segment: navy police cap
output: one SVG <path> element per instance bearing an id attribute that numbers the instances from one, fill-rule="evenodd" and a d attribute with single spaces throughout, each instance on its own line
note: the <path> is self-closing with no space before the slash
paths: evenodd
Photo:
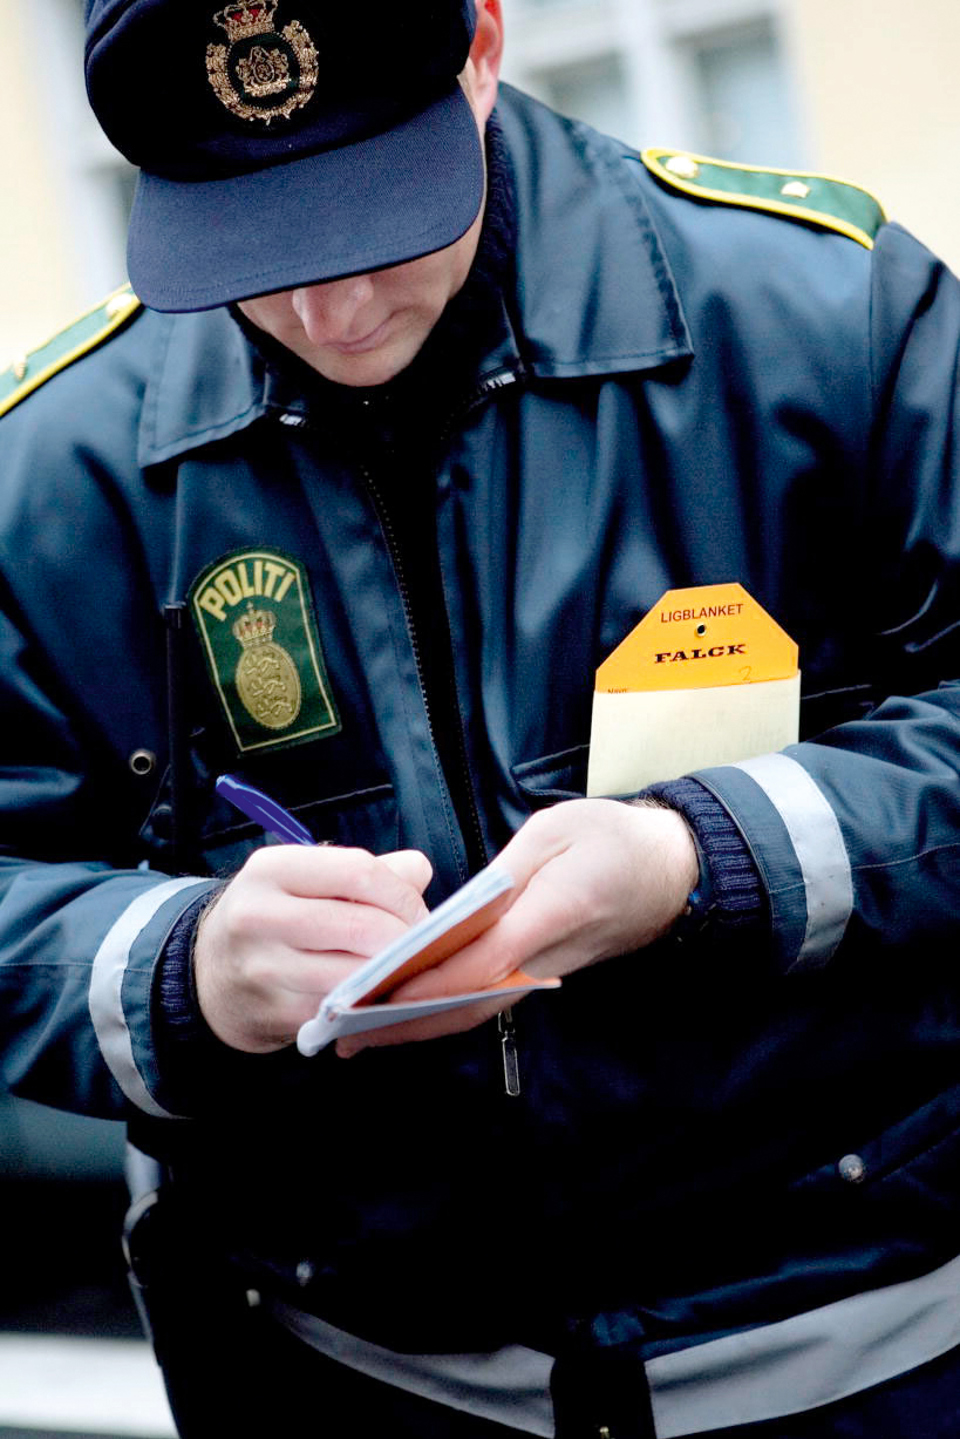
<path id="1" fill-rule="evenodd" d="M 475 0 L 242 0 L 223 6 L 212 0 L 87 0 L 85 67 L 90 102 L 108 138 L 140 170 L 129 229 L 128 260 L 131 283 L 146 305 L 165 311 L 193 310 L 409 261 L 453 243 L 470 227 L 480 210 L 484 184 L 482 144 L 475 118 L 457 78 L 465 66 L 476 23 Z"/>

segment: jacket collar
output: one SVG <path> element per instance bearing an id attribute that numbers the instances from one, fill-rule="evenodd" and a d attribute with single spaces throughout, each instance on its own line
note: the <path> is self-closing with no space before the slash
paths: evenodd
<path id="1" fill-rule="evenodd" d="M 162 315 L 150 311 L 154 323 L 155 342 L 142 410 L 138 446 L 139 461 L 142 467 L 158 463 L 246 428 L 265 411 L 263 365 L 226 309 L 181 315 Z"/>
<path id="2" fill-rule="evenodd" d="M 550 110 L 507 86 L 503 86 L 498 111 L 513 161 L 517 203 L 519 339 L 527 369 L 542 377 L 589 376 L 648 370 L 692 355 L 692 345 L 672 273 L 642 192 L 640 157 L 580 123 L 560 120 Z"/>
<path id="3" fill-rule="evenodd" d="M 551 111 L 504 85 L 498 112 L 512 159 L 517 211 L 517 291 L 499 343 L 482 368 L 486 373 L 516 367 L 541 378 L 571 378 L 650 370 L 693 354 L 675 282 L 641 190 L 639 161 L 631 152 L 584 126 L 559 120 Z M 264 362 L 226 309 L 187 315 L 153 316 L 159 339 L 143 408 L 139 444 L 141 465 L 157 463 L 242 430 L 272 407 Z"/>

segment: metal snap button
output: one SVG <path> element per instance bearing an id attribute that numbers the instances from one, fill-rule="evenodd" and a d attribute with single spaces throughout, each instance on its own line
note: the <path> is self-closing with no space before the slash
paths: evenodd
<path id="1" fill-rule="evenodd" d="M 866 1166 L 862 1158 L 856 1154 L 849 1154 L 841 1158 L 838 1164 L 838 1171 L 841 1178 L 846 1182 L 853 1184 L 859 1184 L 866 1176 Z"/>

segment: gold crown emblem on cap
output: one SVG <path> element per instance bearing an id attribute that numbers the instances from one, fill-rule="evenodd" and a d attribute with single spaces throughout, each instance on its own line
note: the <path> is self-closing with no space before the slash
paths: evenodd
<path id="1" fill-rule="evenodd" d="M 279 0 L 261 0 L 261 3 L 250 3 L 227 6 L 213 16 L 214 23 L 226 31 L 231 44 L 250 36 L 270 33 L 274 28 L 274 18 Z"/>
<path id="2" fill-rule="evenodd" d="M 275 17 L 280 0 L 244 0 L 244 2 L 226 6 L 212 15 L 213 22 L 227 33 L 229 44 L 209 44 L 206 53 L 206 69 L 211 86 L 223 105 L 240 119 L 268 124 L 279 118 L 288 118 L 311 99 L 316 89 L 319 73 L 318 55 L 311 37 L 300 22 L 294 20 L 281 31 L 276 28 Z"/>

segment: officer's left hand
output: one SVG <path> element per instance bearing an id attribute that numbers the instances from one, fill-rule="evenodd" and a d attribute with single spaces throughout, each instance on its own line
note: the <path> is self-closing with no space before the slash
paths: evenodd
<path id="1" fill-rule="evenodd" d="M 508 910 L 487 932 L 439 966 L 398 989 L 395 998 L 409 1000 L 484 989 L 519 969 L 535 977 L 563 976 L 605 958 L 641 949 L 667 932 L 682 911 L 699 874 L 695 846 L 684 820 L 674 811 L 651 805 L 590 798 L 563 802 L 530 818 L 501 853 L 500 861 L 515 879 L 514 899 Z M 338 1041 L 338 1052 L 346 1057 L 366 1047 L 430 1038 L 470 1028 L 490 1017 L 510 1001 L 492 1001 Z"/>

